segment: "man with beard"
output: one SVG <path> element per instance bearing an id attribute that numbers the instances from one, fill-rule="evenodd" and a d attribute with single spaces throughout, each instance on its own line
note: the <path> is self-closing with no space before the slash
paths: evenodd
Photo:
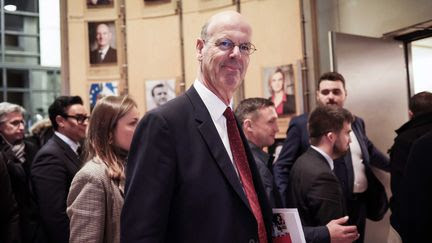
<path id="1" fill-rule="evenodd" d="M 360 239 L 356 242 L 363 242 L 366 217 L 375 221 L 380 220 L 384 215 L 388 207 L 388 201 L 386 196 L 384 187 L 375 176 L 371 170 L 371 165 L 389 172 L 389 159 L 373 145 L 366 135 L 364 121 L 359 117 L 355 116 L 352 125 L 352 131 L 350 135 L 352 143 L 350 149 L 346 155 L 336 160 L 334 172 L 338 178 L 342 186 L 350 219 L 349 223 L 357 225 L 358 230 L 360 234 Z M 298 157 L 304 153 L 309 147 L 309 136 L 307 130 L 307 124 L 308 114 L 306 113 L 292 119 L 287 132 L 287 136 L 279 157 L 277 161 L 274 165 L 274 176 L 276 185 L 281 194 L 282 200 L 285 203 L 287 199 L 287 187 L 289 183 L 289 176 L 291 168 Z M 339 107 L 343 107 L 347 95 L 345 87 L 345 80 L 343 76 L 336 72 L 329 72 L 322 75 L 318 82 L 318 89 L 316 92 L 316 98 L 319 106 L 335 105 Z"/>
<path id="2" fill-rule="evenodd" d="M 290 173 L 289 182 L 287 190 L 287 206 L 290 208 L 297 208 L 304 227 L 315 227 L 325 225 L 335 218 L 339 218 L 346 215 L 346 210 L 342 188 L 337 178 L 332 171 L 334 167 L 334 159 L 341 157 L 348 151 L 351 140 L 350 135 L 353 117 L 349 111 L 343 108 L 336 106 L 320 106 L 311 113 L 308 123 L 308 128 L 311 145 L 304 154 L 297 159 Z M 351 226 L 348 239 L 343 242 L 351 242 L 355 240 L 359 237 L 355 226 Z"/>
<path id="3" fill-rule="evenodd" d="M 32 195 L 30 187 L 30 173 L 31 163 L 38 149 L 36 145 L 24 138 L 25 121 L 22 114 L 26 111 L 21 106 L 3 101 L 0 105 L 0 154 L 1 163 L 5 163 L 10 179 L 10 183 L 14 197 L 17 203 L 20 223 L 20 235 L 22 242 L 38 242 L 37 240 L 40 235 L 40 231 L 37 216 L 37 207 Z"/>

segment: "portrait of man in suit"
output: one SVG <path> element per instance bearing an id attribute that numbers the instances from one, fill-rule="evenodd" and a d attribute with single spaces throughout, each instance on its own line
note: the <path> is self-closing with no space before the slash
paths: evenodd
<path id="1" fill-rule="evenodd" d="M 232 109 L 233 95 L 244 79 L 251 55 L 256 50 L 252 42 L 252 29 L 245 17 L 234 11 L 225 11 L 213 15 L 202 27 L 200 37 L 196 39 L 197 76 L 191 87 L 183 94 L 159 107 L 148 112 L 138 125 L 133 138 L 126 171 L 125 198 L 121 219 L 121 243 L 148 242 L 174 242 L 179 243 L 202 242 L 271 242 L 271 228 L 272 212 L 254 159 L 240 125 L 234 116 Z"/>
<path id="2" fill-rule="evenodd" d="M 87 0 L 87 7 L 91 8 L 98 7 L 108 7 L 113 6 L 113 0 Z"/>
<path id="3" fill-rule="evenodd" d="M 90 64 L 113 64 L 117 63 L 117 52 L 115 46 L 115 33 L 114 22 L 99 22 L 95 23 L 89 23 L 89 34 Z"/>

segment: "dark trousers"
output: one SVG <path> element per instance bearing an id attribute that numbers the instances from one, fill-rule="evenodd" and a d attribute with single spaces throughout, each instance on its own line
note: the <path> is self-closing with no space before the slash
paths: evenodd
<path id="1" fill-rule="evenodd" d="M 354 242 L 359 243 L 364 243 L 365 226 L 367 214 L 366 201 L 366 194 L 364 193 L 354 193 L 351 198 L 347 200 L 347 208 L 349 219 L 349 225 L 356 225 L 357 227 L 358 232 L 360 235 L 359 239 Z"/>

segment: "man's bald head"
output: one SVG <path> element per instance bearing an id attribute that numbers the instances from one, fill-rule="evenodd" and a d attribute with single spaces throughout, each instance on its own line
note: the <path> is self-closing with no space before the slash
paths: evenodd
<path id="1" fill-rule="evenodd" d="M 216 32 L 218 31 L 221 26 L 225 27 L 230 26 L 239 26 L 235 23 L 242 23 L 242 28 L 245 28 L 245 32 L 246 30 L 251 36 L 252 30 L 250 26 L 247 21 L 242 15 L 235 11 L 230 10 L 228 11 L 221 12 L 212 16 L 203 26 L 201 30 L 201 39 L 206 40 L 210 37 Z"/>

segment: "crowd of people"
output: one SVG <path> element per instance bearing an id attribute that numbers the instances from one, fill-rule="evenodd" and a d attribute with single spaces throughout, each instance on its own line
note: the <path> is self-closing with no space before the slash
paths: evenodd
<path id="1" fill-rule="evenodd" d="M 307 242 L 364 242 L 366 218 L 377 221 L 382 219 L 390 206 L 384 188 L 371 169 L 375 167 L 391 173 L 393 195 L 390 201 L 392 229 L 389 236 L 392 242 L 418 242 L 426 237 L 428 220 L 432 213 L 428 205 L 430 180 L 428 176 L 432 125 L 432 94 L 428 92 L 419 93 L 410 99 L 410 120 L 399 129 L 389 157 L 379 151 L 367 137 L 364 121 L 343 107 L 347 96 L 344 77 L 336 72 L 324 73 L 318 81 L 316 96 L 318 105 L 313 111 L 293 118 L 290 122 L 283 148 L 276 162 L 264 149 L 275 143 L 278 113 L 283 107 L 280 102 L 275 106 L 276 99 L 253 98 L 245 99 L 233 110 L 233 95 L 244 79 L 251 55 L 256 49 L 251 42 L 252 28 L 243 16 L 233 11 L 225 11 L 212 16 L 204 25 L 196 42 L 196 55 L 199 66 L 197 76 L 192 86 L 182 95 L 150 111 L 140 120 L 137 104 L 129 96 L 107 96 L 98 101 L 90 116 L 79 96 L 59 96 L 49 107 L 49 122 L 44 120 L 31 136 L 25 137 L 24 109 L 18 105 L 5 102 L 0 103 L 0 242 L 46 242 L 50 243 L 77 242 L 186 242 L 257 242 L 261 243 L 272 242 L 272 208 L 297 207 Z"/>

